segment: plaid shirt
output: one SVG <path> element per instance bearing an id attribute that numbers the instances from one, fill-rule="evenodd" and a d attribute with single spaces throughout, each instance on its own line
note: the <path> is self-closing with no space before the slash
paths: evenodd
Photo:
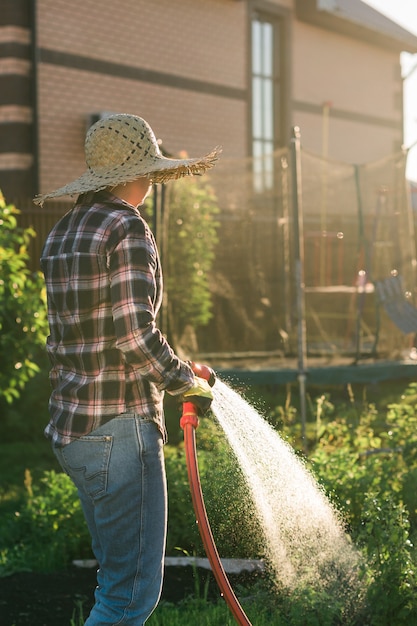
<path id="1" fill-rule="evenodd" d="M 52 389 L 49 405 L 51 419 L 44 432 L 58 446 L 62 446 L 94 430 L 117 415 L 131 411 L 154 421 L 165 435 L 163 408 L 163 393 L 165 389 L 175 396 L 193 386 L 194 376 L 189 366 L 177 357 L 155 324 L 155 319 L 162 302 L 162 274 L 154 237 L 137 209 L 107 192 L 86 195 L 57 223 L 48 236 L 42 252 L 41 263 L 47 288 L 50 334 L 47 340 L 47 349 L 52 368 L 50 374 Z"/>

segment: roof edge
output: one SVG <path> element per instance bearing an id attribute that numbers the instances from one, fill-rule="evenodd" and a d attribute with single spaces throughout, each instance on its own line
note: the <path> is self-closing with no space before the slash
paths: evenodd
<path id="1" fill-rule="evenodd" d="M 400 53 L 404 51 L 411 53 L 417 53 L 417 36 L 412 33 L 360 0 L 295 0 L 295 10 L 297 19 L 321 28 L 342 34 L 378 46 Z"/>

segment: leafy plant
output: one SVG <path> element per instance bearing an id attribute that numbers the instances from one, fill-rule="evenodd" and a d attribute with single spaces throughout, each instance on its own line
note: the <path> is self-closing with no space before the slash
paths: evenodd
<path id="1" fill-rule="evenodd" d="M 412 546 L 409 536 L 409 524 L 407 511 L 401 503 L 396 503 L 394 498 L 382 499 L 375 494 L 366 494 L 364 501 L 361 529 L 357 537 L 358 545 L 362 546 L 365 554 L 370 580 L 367 594 L 370 618 L 370 622 L 374 626 L 381 626 L 392 623 L 397 625 L 415 623 L 417 619 L 417 608 L 415 601 L 417 586 L 417 577 L 412 556 Z"/>
<path id="2" fill-rule="evenodd" d="M 91 556 L 90 539 L 81 509 L 76 488 L 66 474 L 46 471 L 38 483 L 33 483 L 31 474 L 28 469 L 25 474 L 25 496 L 13 513 L 9 512 L 0 519 L 0 576 L 17 571 L 35 571 L 46 572 L 68 566 L 72 558 L 81 558 Z"/>
<path id="3" fill-rule="evenodd" d="M 218 224 L 214 217 L 219 211 L 214 191 L 206 182 L 184 178 L 178 180 L 164 188 L 164 211 L 159 221 L 157 234 L 162 255 L 162 263 L 164 271 L 165 290 L 168 314 L 168 331 L 174 341 L 178 341 L 186 330 L 193 329 L 206 325 L 212 317 L 209 283 L 209 273 L 213 263 L 215 246 L 218 240 L 217 235 Z M 145 209 L 145 214 L 149 220 L 154 218 L 152 200 L 148 199 Z"/>
<path id="4" fill-rule="evenodd" d="M 388 405 L 383 414 L 372 405 L 364 406 L 357 419 L 353 422 L 340 415 L 335 419 L 326 423 L 317 446 L 310 459 L 314 472 L 343 513 L 354 541 L 364 552 L 363 580 L 367 587 L 367 612 L 366 623 L 372 626 L 383 626 L 394 623 L 398 626 L 416 622 L 417 616 L 417 607 L 414 600 L 417 588 L 416 555 L 411 537 L 416 533 L 415 522 L 417 506 L 417 494 L 414 488 L 417 474 L 416 385 L 411 384 L 399 401 Z"/>
<path id="5" fill-rule="evenodd" d="M 37 359 L 40 348 L 44 345 L 47 334 L 46 294 L 40 273 L 31 274 L 28 265 L 29 259 L 28 248 L 29 240 L 36 235 L 31 228 L 21 229 L 17 224 L 18 209 L 11 205 L 7 205 L 0 191 L 0 349 L 2 357 L 0 363 L 0 400 L 10 403 L 19 396 L 29 379 L 39 371 Z"/>
<path id="6" fill-rule="evenodd" d="M 40 440 L 44 443 L 43 431 L 49 419 L 48 404 L 51 388 L 49 380 L 49 372 L 50 366 L 46 352 L 37 354 L 36 364 L 40 369 L 26 383 L 18 398 L 14 399 L 10 404 L 5 402 L 1 407 L 0 430 L 0 442 L 5 443 L 21 443 L 25 441 L 36 442 Z M 50 444 L 47 452 L 51 455 Z"/>

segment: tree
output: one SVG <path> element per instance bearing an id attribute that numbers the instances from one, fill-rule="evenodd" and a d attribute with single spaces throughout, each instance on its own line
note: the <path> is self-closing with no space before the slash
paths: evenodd
<path id="1" fill-rule="evenodd" d="M 28 245 L 35 232 L 30 228 L 22 228 L 18 226 L 17 217 L 20 211 L 12 205 L 7 205 L 0 191 L 0 364 L 0 399 L 10 403 L 19 396 L 28 380 L 38 372 L 39 368 L 36 361 L 41 349 L 44 345 L 48 331 L 45 288 L 40 272 L 31 273 L 28 264 L 29 260 Z"/>

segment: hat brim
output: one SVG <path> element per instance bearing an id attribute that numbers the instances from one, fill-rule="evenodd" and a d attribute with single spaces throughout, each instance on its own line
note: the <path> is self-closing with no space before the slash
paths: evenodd
<path id="1" fill-rule="evenodd" d="M 221 147 L 216 147 L 213 151 L 200 158 L 186 159 L 175 159 L 157 155 L 152 160 L 148 160 L 146 164 L 124 164 L 109 171 L 97 172 L 92 170 L 88 170 L 78 178 L 64 186 L 46 194 L 40 194 L 34 198 L 34 204 L 41 205 L 49 198 L 78 195 L 93 191 L 99 191 L 108 187 L 113 187 L 117 185 L 130 182 L 144 176 L 149 178 L 154 183 L 163 183 L 186 176 L 203 174 L 214 166 L 221 153 Z"/>

